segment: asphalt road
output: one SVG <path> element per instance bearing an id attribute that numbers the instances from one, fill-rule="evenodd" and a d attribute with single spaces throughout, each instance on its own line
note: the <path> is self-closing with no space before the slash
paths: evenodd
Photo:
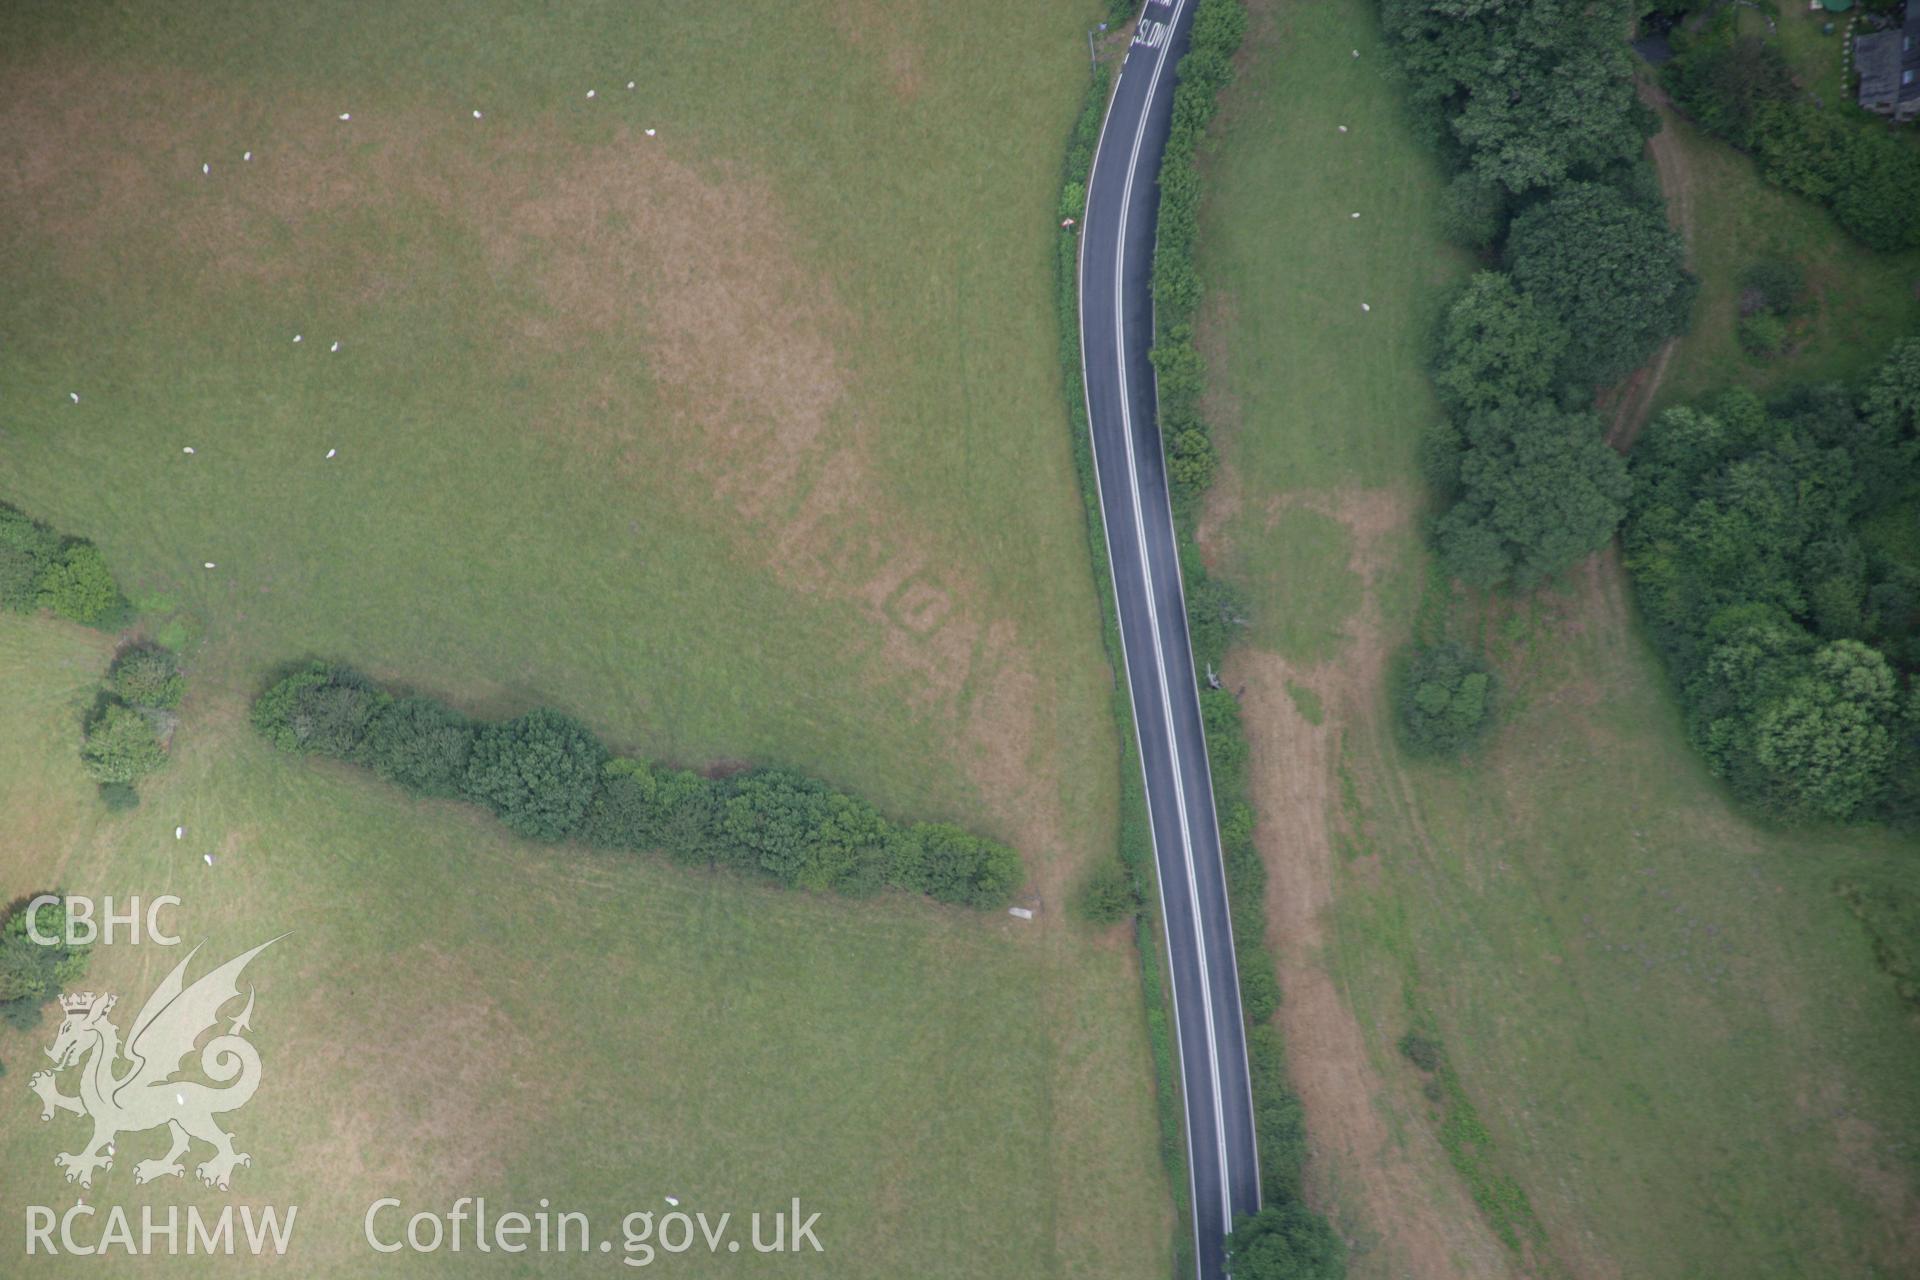
<path id="1" fill-rule="evenodd" d="M 1201 1280 L 1225 1276 L 1224 1239 L 1235 1215 L 1258 1211 L 1260 1198 L 1245 1038 L 1220 844 L 1156 412 L 1156 389 L 1148 356 L 1153 332 L 1150 276 L 1158 199 L 1157 178 L 1169 128 L 1176 64 L 1188 41 L 1194 0 L 1149 0 L 1118 79 L 1097 149 L 1081 229 L 1079 284 L 1083 368 L 1099 492 L 1156 854 L 1185 1101 L 1196 1252 Z"/>

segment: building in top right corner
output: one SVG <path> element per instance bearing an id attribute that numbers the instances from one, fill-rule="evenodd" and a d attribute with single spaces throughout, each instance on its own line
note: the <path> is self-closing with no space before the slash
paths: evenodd
<path id="1" fill-rule="evenodd" d="M 1903 26 L 1859 36 L 1855 38 L 1854 60 L 1860 79 L 1858 102 L 1865 109 L 1902 122 L 1920 118 L 1920 0 L 1909 0 Z"/>

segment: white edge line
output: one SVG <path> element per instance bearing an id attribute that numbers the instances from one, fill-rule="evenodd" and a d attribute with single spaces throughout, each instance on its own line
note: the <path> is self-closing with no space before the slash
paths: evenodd
<path id="1" fill-rule="evenodd" d="M 1084 289 L 1087 237 L 1084 232 L 1087 224 L 1083 209 L 1082 228 L 1077 255 L 1076 284 L 1080 354 L 1084 404 L 1088 420 L 1088 434 L 1109 569 L 1110 584 L 1116 604 L 1116 633 L 1121 643 L 1123 675 L 1131 705 L 1132 691 L 1131 662 L 1119 613 L 1119 589 L 1111 533 L 1107 523 L 1104 489 L 1100 476 L 1098 435 L 1094 427 L 1087 367 Z M 1172 1024 L 1187 1122 L 1182 1126 L 1187 1142 L 1190 1206 L 1197 1197 L 1191 1133 L 1191 1114 L 1186 1102 L 1189 1093 L 1179 1007 L 1179 981 L 1171 936 L 1166 926 L 1167 912 L 1164 879 L 1155 861 L 1154 878 L 1161 909 L 1160 925 L 1168 963 L 1168 981 L 1173 993 L 1175 1008 Z M 1093 154 L 1086 185 L 1088 210 L 1091 206 L 1100 157 L 1114 102 L 1118 99 L 1122 75 L 1116 74 Z M 1149 813 L 1149 842 L 1154 844 L 1152 788 L 1139 738 L 1140 731 L 1138 711 L 1130 706 L 1143 787 L 1143 800 Z M 1190 1213 L 1197 1267 L 1200 1250 L 1200 1226 L 1197 1213 Z"/>
<path id="2" fill-rule="evenodd" d="M 1253 1166 L 1256 1212 L 1264 1207 L 1263 1189 L 1260 1184 L 1258 1132 L 1251 1086 L 1251 1064 L 1246 1042 L 1247 1029 L 1238 971 L 1238 956 L 1231 914 L 1231 898 L 1226 881 L 1224 862 L 1224 845 L 1219 835 L 1220 827 L 1211 774 L 1210 752 L 1204 728 L 1204 714 L 1201 710 L 1202 724 L 1200 742 L 1208 793 L 1208 808 L 1213 817 L 1216 844 L 1221 855 L 1222 897 L 1229 903 L 1225 921 L 1229 953 L 1233 958 L 1232 972 L 1236 1009 L 1240 1011 L 1246 1089 L 1248 1134 L 1253 1147 L 1254 1161 Z M 1201 707 L 1197 668 L 1193 661 L 1191 633 L 1186 624 L 1184 576 L 1178 552 L 1176 531 L 1174 566 L 1182 608 L 1182 627 L 1188 634 L 1190 677 L 1193 683 L 1196 710 Z M 1176 530 L 1171 504 L 1171 482 L 1163 488 L 1169 531 Z M 1153 381 L 1156 425 L 1161 422 L 1156 368 L 1149 361 L 1150 375 Z M 1149 297 L 1149 307 L 1153 331 L 1157 340 L 1157 312 L 1154 298 Z M 1161 431 L 1163 474 L 1167 474 L 1164 450 L 1164 435 Z M 1155 256 L 1157 260 L 1158 228 L 1156 223 Z"/>
<path id="3" fill-rule="evenodd" d="M 1130 154 L 1118 224 L 1114 265 L 1114 309 L 1116 376 L 1132 506 L 1155 663 L 1154 671 L 1165 718 L 1165 732 L 1172 770 L 1174 794 L 1201 980 L 1211 1092 L 1213 1096 L 1216 1152 L 1222 1195 L 1222 1236 L 1231 1233 L 1232 1179 L 1225 1128 L 1218 1031 L 1215 1016 L 1206 922 L 1199 898 L 1191 819 L 1187 807 L 1178 729 L 1172 700 L 1141 494 L 1131 412 L 1124 328 L 1126 234 L 1137 167 L 1152 106 L 1187 0 L 1177 0 L 1146 91 Z M 1179 619 L 1184 633 L 1187 619 Z"/>
<path id="4" fill-rule="evenodd" d="M 1156 660 L 1156 672 L 1161 693 L 1162 710 L 1166 713 L 1168 742 L 1175 766 L 1173 775 L 1181 828 L 1183 851 L 1189 878 L 1189 896 L 1193 911 L 1193 927 L 1200 951 L 1196 957 L 1206 989 L 1203 993 L 1203 1012 L 1209 1035 L 1208 1052 L 1215 1106 L 1215 1125 L 1222 1193 L 1223 1234 L 1231 1234 L 1232 1180 L 1224 1120 L 1224 1098 L 1221 1092 L 1218 1037 L 1214 1019 L 1213 990 L 1205 946 L 1206 928 L 1198 902 L 1197 868 L 1192 851 L 1192 830 L 1185 803 L 1185 787 L 1178 764 L 1180 756 L 1170 691 L 1167 681 L 1165 652 L 1161 644 L 1157 605 L 1153 602 L 1151 556 L 1146 544 L 1144 513 L 1141 507 L 1131 425 L 1130 398 L 1126 393 L 1125 349 L 1122 329 L 1124 310 L 1119 304 L 1125 294 L 1119 256 L 1125 249 L 1124 230 L 1131 212 L 1123 199 L 1119 232 L 1116 237 L 1116 356 L 1123 425 L 1128 451 L 1128 464 L 1136 526 L 1136 535 L 1140 545 L 1143 583 L 1148 587 L 1147 600 Z M 1154 73 L 1146 93 L 1126 181 L 1123 185 L 1123 198 L 1133 190 L 1133 175 L 1144 133 L 1147 116 L 1158 87 L 1186 0 L 1178 0 L 1170 20 L 1164 27 L 1168 34 L 1167 42 L 1159 47 Z M 1095 477 L 1103 512 L 1102 526 L 1117 600 L 1118 586 L 1115 574 L 1110 531 L 1106 528 L 1104 494 L 1099 475 L 1097 439 L 1092 430 L 1091 399 L 1088 385 L 1086 355 L 1083 341 L 1082 348 L 1083 397 L 1088 407 L 1090 443 L 1095 455 Z M 1090 166 L 1087 188 L 1090 195 L 1094 188 L 1099 158 L 1113 107 L 1110 100 Z M 1207 780 L 1209 811 L 1214 818 L 1214 831 L 1218 832 L 1217 804 L 1212 789 L 1209 756 L 1203 734 L 1201 745 L 1204 775 Z M 1249 1139 L 1257 1145 L 1257 1132 L 1253 1130 L 1253 1110 L 1250 1074 L 1245 1077 Z M 1084 303 L 1085 254 L 1086 237 L 1082 235 L 1077 265 L 1080 300 Z M 1178 999 L 1178 983 L 1170 933 L 1166 939 L 1169 958 L 1169 980 L 1174 983 L 1176 1003 Z M 1150 781 L 1147 777 L 1143 749 L 1141 762 L 1143 787 L 1151 821 L 1152 806 Z M 1175 571 L 1179 597 L 1184 608 L 1184 582 L 1176 554 Z M 1243 1007 L 1240 997 L 1237 957 L 1233 976 L 1236 1007 Z M 1256 1162 L 1254 1177 L 1256 1208 L 1263 1202 Z M 1130 660 L 1122 634 L 1122 661 L 1128 668 L 1128 683 L 1131 688 Z M 1229 954 L 1234 955 L 1231 917 L 1226 922 Z M 1164 919 L 1166 912 L 1164 885 L 1156 874 Z M 1173 528 L 1169 493 L 1162 495 L 1168 510 L 1168 527 Z M 1198 707 L 1197 671 L 1189 675 Z M 1156 414 L 1158 409 L 1157 372 L 1153 375 Z M 1184 1054 L 1182 1056 L 1183 1091 L 1186 1087 Z M 1199 1247 L 1198 1233 L 1199 1222 L 1195 1220 L 1196 1251 Z M 1175 1017 L 1176 1045 L 1179 1037 L 1179 1018 Z M 1140 728 L 1136 709 L 1135 724 L 1137 738 Z M 1243 1047 L 1245 1042 L 1244 1021 L 1240 1031 Z M 1183 633 L 1187 630 L 1184 616 L 1181 620 Z M 1189 1133 L 1189 1155 L 1193 1151 Z M 1144 7 L 1140 20 L 1146 21 Z M 1194 1171 L 1190 1164 L 1190 1183 Z M 1189 637 L 1189 659 L 1191 655 L 1191 641 Z M 1084 334 L 1084 317 L 1080 326 Z M 1197 1186 L 1192 1190 L 1197 1199 Z"/>

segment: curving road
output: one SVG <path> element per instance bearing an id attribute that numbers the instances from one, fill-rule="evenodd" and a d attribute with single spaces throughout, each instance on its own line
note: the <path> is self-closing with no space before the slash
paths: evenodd
<path id="1" fill-rule="evenodd" d="M 1219 838 L 1156 411 L 1156 390 L 1148 354 L 1153 335 L 1150 277 L 1158 199 L 1156 181 L 1169 129 L 1176 65 L 1189 36 L 1194 0 L 1148 0 L 1113 94 L 1095 156 L 1081 230 L 1079 285 L 1083 369 L 1097 479 L 1155 848 L 1185 1101 L 1196 1250 L 1200 1280 L 1225 1276 L 1224 1240 L 1234 1216 L 1259 1210 L 1260 1197 L 1245 1039 Z"/>

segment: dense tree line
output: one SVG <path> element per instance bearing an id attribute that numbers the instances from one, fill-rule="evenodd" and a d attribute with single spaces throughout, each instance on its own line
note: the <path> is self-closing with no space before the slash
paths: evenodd
<path id="1" fill-rule="evenodd" d="M 612 755 L 584 725 L 544 707 L 505 722 L 477 722 L 429 698 L 395 695 L 343 665 L 311 661 L 284 674 L 255 700 L 251 718 L 257 731 L 282 750 L 328 756 L 362 765 L 412 792 L 481 802 L 516 833 L 542 840 L 576 839 L 608 848 L 660 851 L 681 864 L 725 867 L 770 878 L 784 885 L 864 896 L 888 887 L 926 894 L 940 901 L 984 908 L 1003 906 L 1023 879 L 1019 858 L 1006 846 L 943 823 L 896 824 L 862 800 L 790 771 L 766 768 L 718 779 Z"/>
<path id="2" fill-rule="evenodd" d="M 1433 374 L 1447 416 L 1424 443 L 1424 462 L 1441 508 L 1432 530 L 1439 558 L 1449 573 L 1474 586 L 1530 588 L 1608 541 L 1625 512 L 1625 464 L 1605 446 L 1592 404 L 1597 390 L 1627 375 L 1684 326 L 1696 289 L 1642 148 L 1658 121 L 1636 98 L 1624 36 L 1631 13 L 1623 3 L 1561 3 L 1556 0 L 1383 0 L 1382 21 L 1420 127 L 1452 174 L 1443 214 L 1448 234 L 1481 254 L 1486 264 L 1446 310 L 1437 337 Z"/>
<path id="3" fill-rule="evenodd" d="M 1170 130 L 1159 179 L 1160 196 L 1152 277 L 1156 334 L 1151 355 L 1155 370 L 1159 420 L 1173 500 L 1184 512 L 1209 487 L 1217 457 L 1200 408 L 1204 369 L 1195 338 L 1201 287 L 1193 259 L 1201 189 L 1198 162 L 1198 146 L 1218 109 L 1219 95 L 1232 78 L 1232 57 L 1243 36 L 1247 16 L 1237 0 L 1201 4 L 1195 12 L 1189 49 L 1181 59 Z"/>
<path id="4" fill-rule="evenodd" d="M 1627 560 L 1644 614 L 1671 668 L 1695 744 L 1741 798 L 1784 820 L 1845 819 L 1878 813 L 1905 818 L 1920 816 L 1920 754 L 1916 754 L 1920 704 L 1908 679 L 1920 665 L 1920 339 L 1900 343 L 1862 390 L 1823 385 L 1765 405 L 1748 392 L 1730 392 L 1705 407 L 1670 409 L 1635 447 L 1632 509 L 1625 532 Z"/>
<path id="5" fill-rule="evenodd" d="M 1455 199 L 1480 204 L 1561 185 L 1572 177 L 1636 157 L 1654 125 L 1651 113 L 1635 99 L 1629 53 L 1623 41 L 1633 13 L 1622 0 L 1382 0 L 1382 24 L 1404 76 L 1418 126 L 1455 173 Z"/>
<path id="6" fill-rule="evenodd" d="M 1920 154 L 1875 124 L 1818 104 L 1801 89 L 1778 46 L 1754 36 L 1736 36 L 1731 7 L 1700 36 L 1676 35 L 1680 53 L 1663 68 L 1663 78 L 1676 103 L 1704 128 L 1754 157 L 1768 180 L 1828 206 L 1841 226 L 1867 246 L 1885 251 L 1920 246 Z"/>
<path id="7" fill-rule="evenodd" d="M 44 608 L 75 622 L 112 631 L 124 624 L 132 609 L 119 589 L 98 547 L 85 539 L 61 534 L 6 503 L 0 503 L 0 608 L 27 614 Z"/>

